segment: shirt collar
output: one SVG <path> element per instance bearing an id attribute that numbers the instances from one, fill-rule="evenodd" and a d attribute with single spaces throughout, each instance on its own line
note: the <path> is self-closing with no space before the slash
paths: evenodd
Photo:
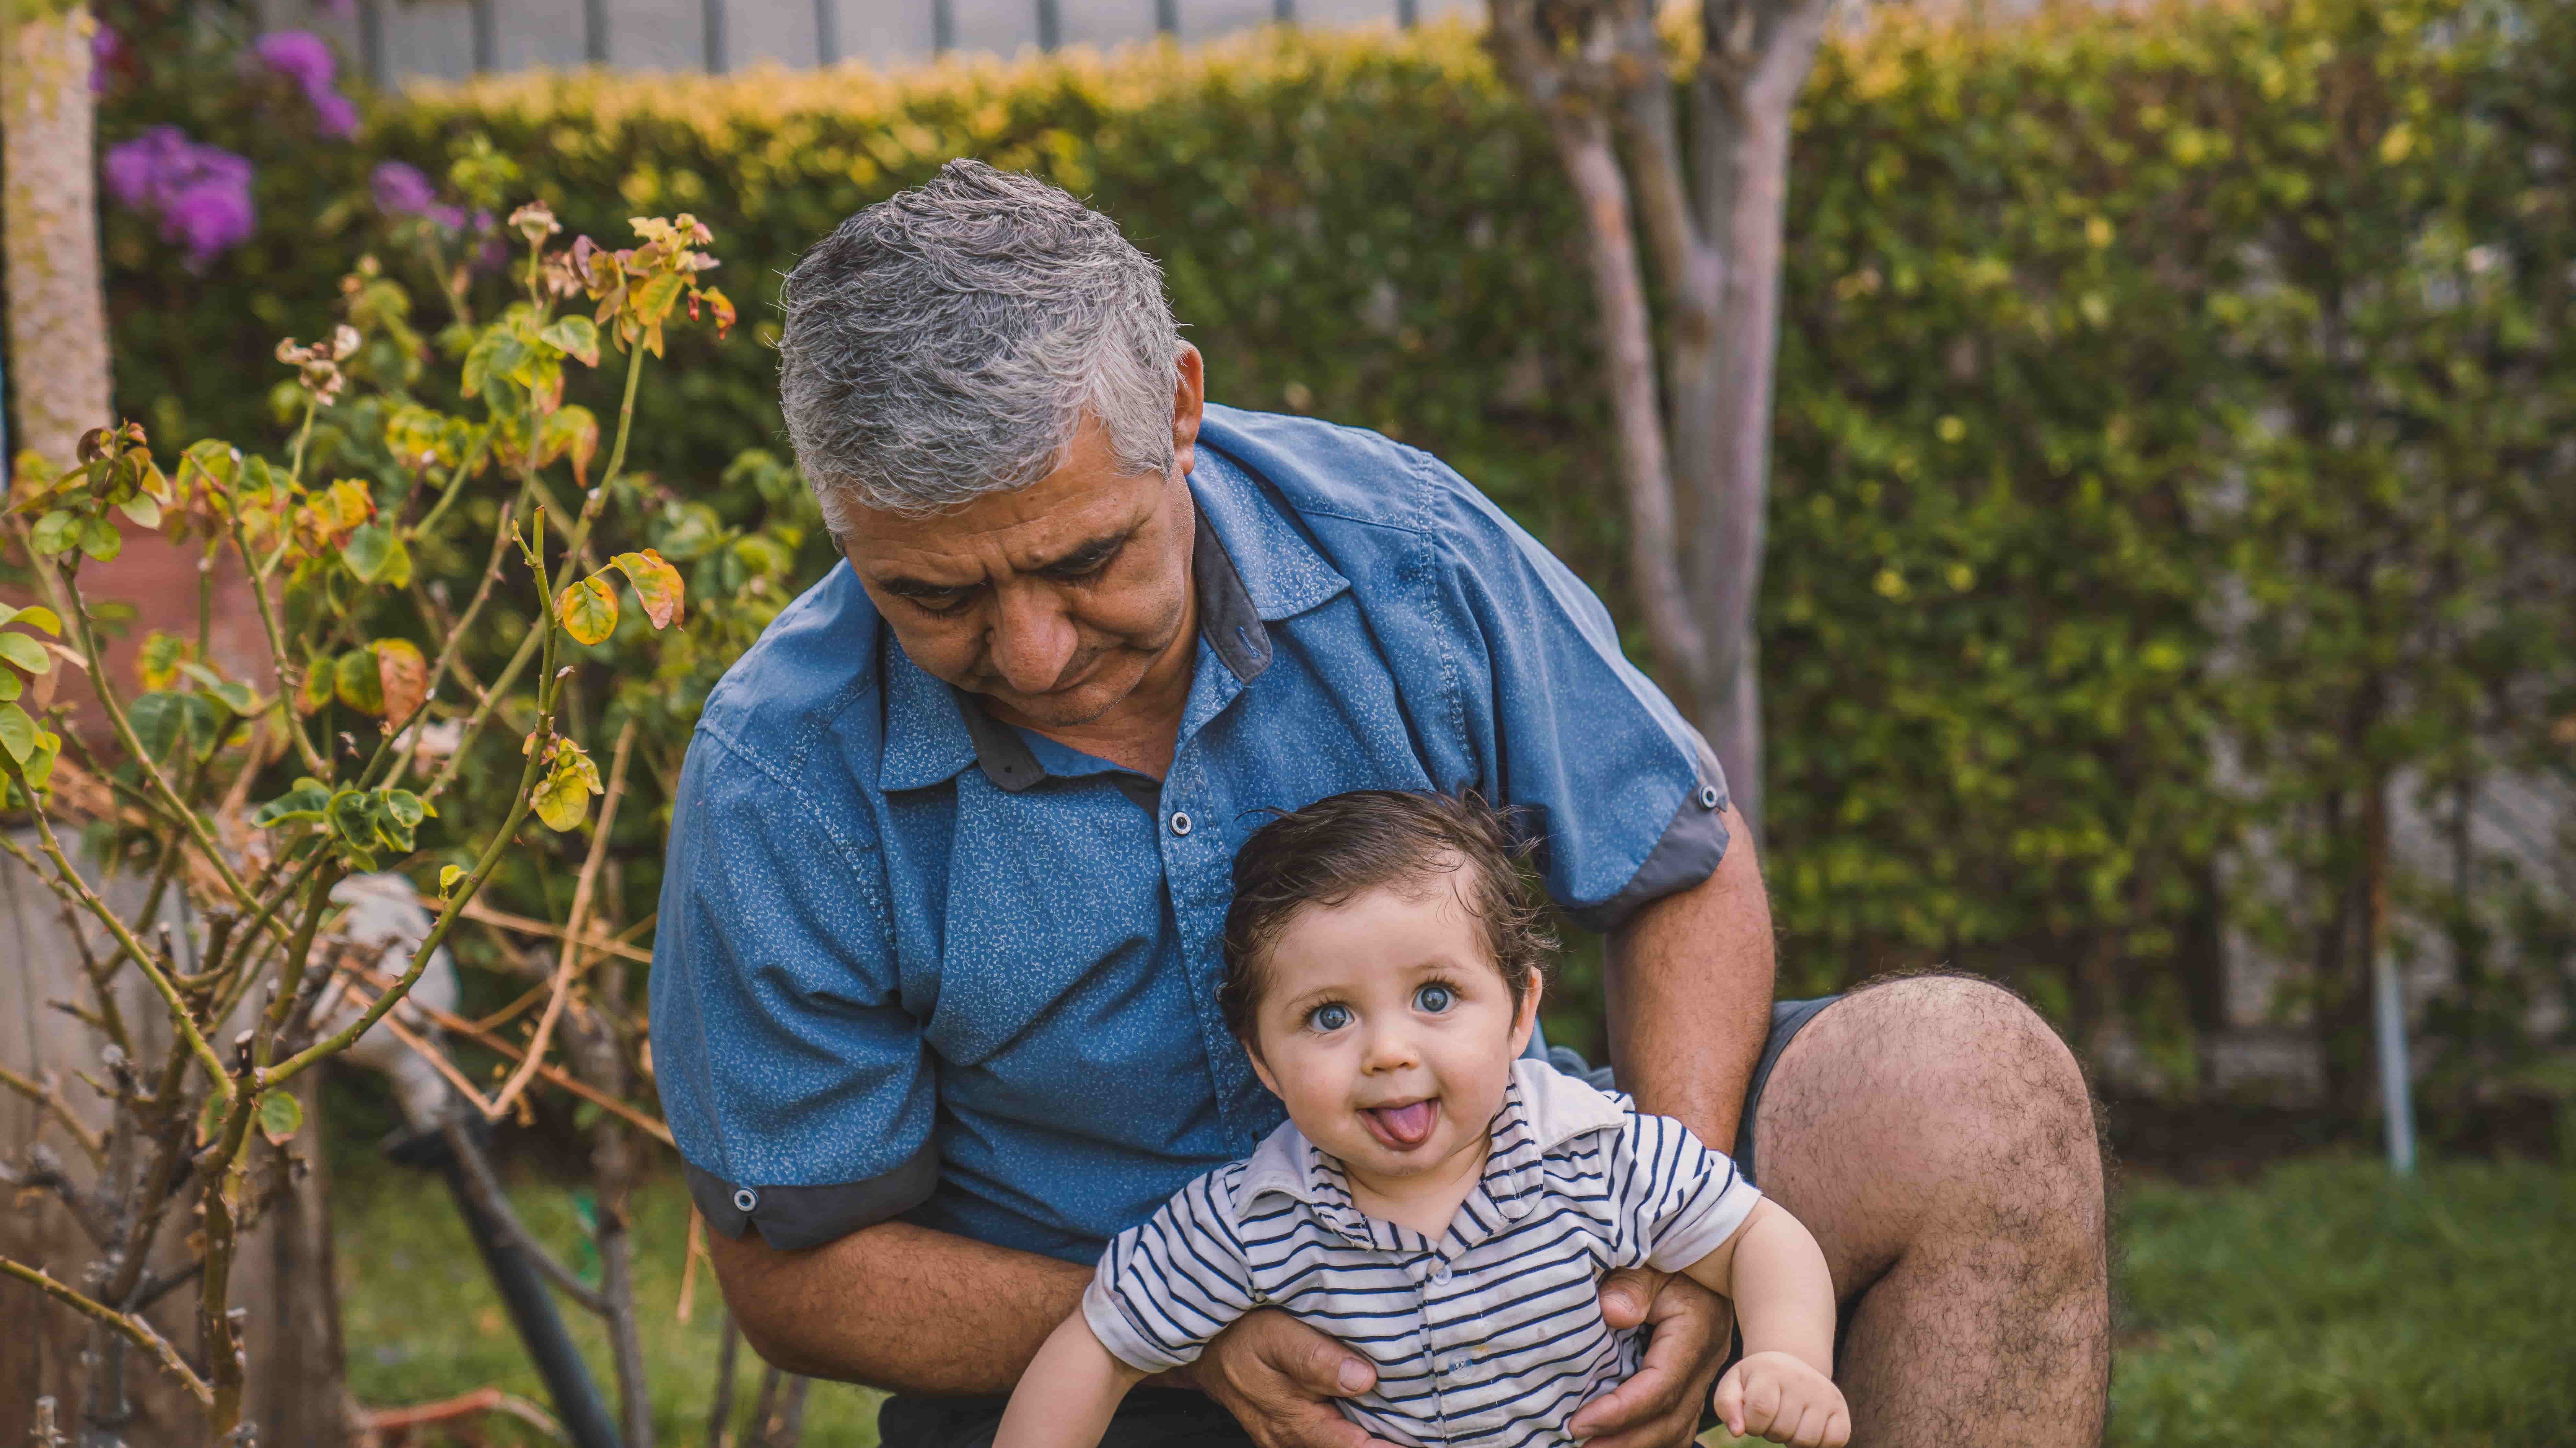
<path id="1" fill-rule="evenodd" d="M 1191 575 L 1198 602 L 1200 637 L 1237 680 L 1247 684 L 1268 668 L 1274 652 L 1267 624 L 1305 612 L 1350 587 L 1259 494 L 1248 475 L 1220 454 L 1204 447 L 1190 479 L 1196 516 Z M 889 629 L 880 632 L 887 722 L 877 785 L 888 791 L 921 788 L 948 781 L 972 761 L 997 788 L 1016 794 L 1047 775 L 1021 732 L 992 718 L 972 696 L 928 675 L 904 653 Z"/>
<path id="2" fill-rule="evenodd" d="M 1629 1110 L 1623 1098 L 1606 1094 L 1534 1058 L 1516 1059 L 1503 1106 L 1495 1121 L 1495 1142 L 1482 1178 L 1494 1199 L 1520 1195 L 1535 1186 L 1535 1169 L 1548 1154 L 1590 1133 L 1621 1127 Z M 1349 1199 L 1338 1172 L 1292 1122 L 1286 1122 L 1263 1141 L 1248 1160 L 1240 1198 L 1246 1208 L 1263 1194 L 1278 1193 L 1316 1207 L 1345 1207 Z"/>

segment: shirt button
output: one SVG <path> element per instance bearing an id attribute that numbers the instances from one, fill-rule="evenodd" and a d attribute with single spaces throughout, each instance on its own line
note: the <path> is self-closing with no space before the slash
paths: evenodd
<path id="1" fill-rule="evenodd" d="M 1169 826 L 1175 836 L 1185 837 L 1191 833 L 1193 823 L 1189 814 L 1185 811 L 1176 811 L 1170 816 Z"/>
<path id="2" fill-rule="evenodd" d="M 1713 785 L 1703 783 L 1697 794 L 1697 800 L 1703 809 L 1716 809 L 1720 801 L 1719 793 Z"/>
<path id="3" fill-rule="evenodd" d="M 754 1211 L 758 1205 L 758 1194 L 749 1188 L 740 1188 L 733 1195 L 732 1202 L 737 1210 L 747 1213 Z"/>
<path id="4" fill-rule="evenodd" d="M 1451 1269 L 1449 1264 L 1444 1261 L 1433 1266 L 1430 1273 L 1431 1280 L 1438 1282 L 1447 1282 L 1451 1276 Z"/>

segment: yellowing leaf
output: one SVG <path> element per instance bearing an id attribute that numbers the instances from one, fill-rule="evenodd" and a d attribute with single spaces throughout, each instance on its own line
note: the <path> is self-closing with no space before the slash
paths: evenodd
<path id="1" fill-rule="evenodd" d="M 410 719 L 427 702 L 428 666 L 420 650 L 406 639 L 382 639 L 372 644 L 384 714 L 390 724 L 399 724 Z"/>
<path id="2" fill-rule="evenodd" d="M 587 469 L 598 449 L 600 429 L 595 415 L 583 406 L 573 405 L 561 408 L 548 416 L 540 427 L 536 461 L 541 468 L 564 456 L 570 459 L 577 483 L 587 488 Z"/>
<path id="3" fill-rule="evenodd" d="M 586 645 L 596 645 L 606 640 L 614 630 L 618 614 L 618 603 L 614 592 L 604 579 L 595 574 L 565 588 L 556 601 L 557 618 L 573 638 Z"/>
<path id="4" fill-rule="evenodd" d="M 649 548 L 639 552 L 619 553 L 611 559 L 612 564 L 626 573 L 652 626 L 658 630 L 679 622 L 683 614 L 684 584 L 676 568 L 655 551 Z"/>
<path id="5" fill-rule="evenodd" d="M 578 779 L 559 771 L 550 774 L 536 786 L 531 802 L 533 809 L 547 826 L 559 832 L 571 831 L 586 817 L 589 792 Z"/>
<path id="6" fill-rule="evenodd" d="M 333 669 L 334 692 L 341 702 L 351 708 L 367 714 L 383 714 L 385 705 L 381 676 L 375 653 L 370 649 L 360 648 L 341 655 Z"/>
<path id="7" fill-rule="evenodd" d="M 450 895 L 467 873 L 462 867 L 451 864 L 441 868 L 438 878 L 437 894 L 443 899 Z"/>

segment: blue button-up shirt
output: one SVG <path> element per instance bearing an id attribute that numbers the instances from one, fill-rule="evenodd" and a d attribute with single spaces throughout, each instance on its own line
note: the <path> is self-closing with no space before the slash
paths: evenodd
<path id="1" fill-rule="evenodd" d="M 1171 769 L 1160 783 L 991 717 L 909 661 L 844 563 L 783 612 L 710 697 L 687 757 L 672 822 L 652 981 L 654 1075 L 701 1211 L 731 1236 L 756 1226 L 773 1247 L 813 1246 L 893 1215 L 989 1242 L 1085 1262 L 1201 1171 L 1247 1155 L 1284 1117 L 1219 1017 L 1220 938 L 1235 848 L 1268 814 L 1356 788 L 1477 790 L 1541 838 L 1545 884 L 1555 899 L 1595 927 L 1707 877 L 1725 848 L 1724 786 L 1697 735 L 1620 652 L 1607 611 L 1573 574 L 1455 473 L 1426 454 L 1361 430 L 1210 406 L 1189 481 L 1199 520 L 1193 563 L 1201 642 Z"/>

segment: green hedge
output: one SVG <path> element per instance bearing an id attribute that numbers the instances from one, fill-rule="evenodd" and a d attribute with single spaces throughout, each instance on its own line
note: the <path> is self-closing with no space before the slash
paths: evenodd
<path id="1" fill-rule="evenodd" d="M 1772 810 L 1766 841 L 1787 986 L 1826 989 L 1886 968 L 1946 962 L 2007 977 L 2086 1037 L 2123 1018 L 2184 1078 L 2194 1032 L 2217 1020 L 2217 942 L 2227 926 L 2298 962 L 2347 1082 L 2354 1036 L 2359 799 L 2393 780 L 2451 790 L 2509 768 L 2567 775 L 2576 511 L 2565 447 L 2576 405 L 2568 307 L 2576 36 L 2569 10 L 2318 1 L 2123 14 L 2090 8 L 1985 30 L 1890 13 L 1825 52 L 1799 118 L 1763 638 Z M 837 220 L 965 153 L 1040 172 L 1093 199 L 1163 264 L 1219 400 L 1360 422 L 1435 450 L 1492 493 L 1626 609 L 1587 284 L 1569 201 L 1545 139 L 1460 30 L 1396 37 L 1267 36 L 1210 48 L 869 74 L 513 78 L 377 104 L 359 145 L 331 149 L 237 117 L 225 138 L 260 162 L 261 238 L 195 276 L 131 217 L 110 224 L 122 403 L 166 429 L 255 434 L 273 336 L 321 330 L 349 249 L 364 233 L 366 168 L 399 157 L 436 174 L 485 136 L 574 229 L 613 239 L 636 212 L 694 211 L 713 225 L 749 333 L 720 348 L 685 342 L 647 382 L 656 415 L 690 421 L 638 441 L 665 483 L 712 493 L 729 458 L 781 438 L 773 397 L 776 276 Z M 2401 878 L 2406 950 L 2448 935 L 2478 987 L 2443 1002 L 2452 1056 L 2490 1081 L 2535 1048 L 2504 1001 L 2570 989 L 2565 950 L 2513 953 L 2498 921 L 2563 930 L 2563 911 L 2486 866 L 2468 893 Z M 177 104 L 143 95 L 111 104 L 111 139 Z"/>

